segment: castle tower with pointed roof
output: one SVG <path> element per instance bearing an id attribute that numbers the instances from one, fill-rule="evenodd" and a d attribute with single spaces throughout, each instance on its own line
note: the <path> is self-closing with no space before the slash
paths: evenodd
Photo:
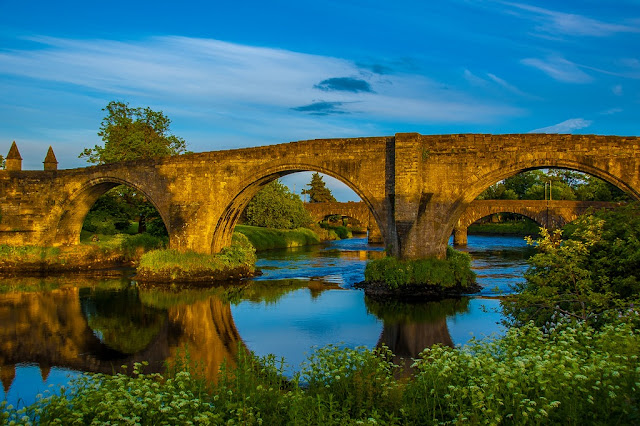
<path id="1" fill-rule="evenodd" d="M 6 170 L 11 171 L 18 171 L 22 170 L 22 158 L 20 154 L 15 141 L 14 140 L 7 156 L 5 160 L 5 164 Z"/>
<path id="2" fill-rule="evenodd" d="M 57 160 L 53 151 L 52 147 L 50 146 L 46 155 L 44 162 L 44 170 L 57 170 L 58 161 Z"/>

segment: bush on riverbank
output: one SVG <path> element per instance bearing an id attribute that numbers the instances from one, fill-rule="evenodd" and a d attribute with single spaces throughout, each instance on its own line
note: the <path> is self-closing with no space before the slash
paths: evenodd
<path id="1" fill-rule="evenodd" d="M 361 284 L 367 295 L 376 298 L 389 296 L 408 299 L 418 297 L 425 298 L 441 298 L 447 296 L 452 296 L 480 291 L 475 281 L 475 274 L 471 269 L 471 260 L 468 254 L 447 247 L 447 255 L 445 259 L 432 258 L 413 260 L 400 260 L 391 256 L 369 261 L 366 266 L 365 273 L 365 281 Z"/>
<path id="2" fill-rule="evenodd" d="M 339 225 L 340 226 L 332 225 L 331 225 L 327 223 L 321 223 L 319 226 L 324 229 L 335 232 L 336 236 L 337 234 L 338 239 L 345 239 L 352 238 L 353 236 L 352 232 L 345 226 Z"/>
<path id="3" fill-rule="evenodd" d="M 258 251 L 282 248 L 298 247 L 307 245 L 320 244 L 320 237 L 310 229 L 306 228 L 290 229 L 280 229 L 266 228 L 254 226 L 242 225 L 237 225 L 234 231 L 234 235 L 239 234 L 244 235 L 255 248 Z"/>
<path id="4" fill-rule="evenodd" d="M 597 331 L 583 323 L 576 325 L 562 324 L 546 333 L 531 325 L 510 329 L 505 337 L 489 342 L 476 342 L 462 348 L 434 347 L 423 352 L 415 363 L 416 375 L 408 379 L 396 379 L 390 353 L 385 349 L 353 349 L 330 346 L 317 350 L 303 367 L 301 374 L 288 381 L 283 376 L 283 365 L 272 356 L 258 358 L 240 350 L 237 368 L 223 367 L 216 383 L 208 383 L 189 362 L 176 362 L 165 375 L 142 373 L 143 365 L 138 364 L 131 375 L 86 374 L 59 395 L 48 396 L 19 411 L 0 402 L 0 421 L 5 423 L 80 424 L 114 423 L 159 424 L 284 424 L 296 425 L 387 424 L 559 424 L 636 424 L 640 416 L 638 353 L 640 334 L 628 324 L 609 325 Z"/>
<path id="5" fill-rule="evenodd" d="M 612 320 L 609 316 L 612 311 L 621 312 L 636 308 L 640 302 L 640 205 L 633 203 L 611 210 L 604 210 L 582 216 L 567 226 L 565 230 L 551 233 L 543 229 L 539 240 L 529 242 L 537 246 L 537 253 L 529 259 L 530 268 L 524 274 L 525 281 L 517 285 L 515 289 L 518 293 L 503 301 L 504 310 L 514 325 L 521 325 L 533 320 L 540 327 L 563 316 L 600 325 Z"/>

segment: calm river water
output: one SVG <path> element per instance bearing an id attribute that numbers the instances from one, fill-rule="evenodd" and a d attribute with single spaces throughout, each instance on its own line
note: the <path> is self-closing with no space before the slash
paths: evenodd
<path id="1" fill-rule="evenodd" d="M 213 380 L 223 359 L 233 363 L 239 351 L 250 350 L 259 355 L 273 354 L 286 360 L 288 373 L 296 371 L 314 347 L 330 344 L 372 347 L 385 343 L 400 359 L 414 357 L 423 349 L 433 344 L 462 345 L 471 339 L 501 333 L 498 295 L 510 292 L 510 286 L 521 279 L 530 250 L 521 237 L 471 236 L 468 248 L 483 291 L 474 297 L 423 304 L 379 304 L 366 299 L 362 291 L 351 288 L 355 282 L 363 281 L 366 260 L 382 256 L 382 247 L 369 245 L 363 237 L 339 241 L 324 245 L 259 253 L 258 265 L 265 274 L 252 280 L 231 286 L 208 289 L 162 289 L 141 287 L 128 279 L 100 280 L 82 278 L 12 279 L 2 281 L 18 290 L 0 294 L 0 400 L 6 399 L 13 405 L 31 404 L 38 393 L 56 389 L 83 371 L 110 373 L 138 361 L 150 361 L 147 371 L 162 371 L 166 362 L 171 363 L 188 347 L 190 357 L 201 361 L 206 375 Z"/>

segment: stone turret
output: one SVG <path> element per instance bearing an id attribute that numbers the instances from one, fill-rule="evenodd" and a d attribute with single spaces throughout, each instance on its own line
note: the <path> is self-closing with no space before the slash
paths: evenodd
<path id="1" fill-rule="evenodd" d="M 53 151 L 52 147 L 50 146 L 46 155 L 44 162 L 44 170 L 57 170 L 58 161 L 57 160 Z"/>
<path id="2" fill-rule="evenodd" d="M 22 170 L 22 158 L 16 144 L 14 140 L 8 154 L 5 160 L 5 164 L 6 170 L 11 171 L 18 171 Z"/>

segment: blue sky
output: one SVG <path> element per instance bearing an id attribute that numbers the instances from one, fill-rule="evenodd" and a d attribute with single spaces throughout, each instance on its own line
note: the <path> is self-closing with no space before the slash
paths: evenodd
<path id="1" fill-rule="evenodd" d="M 640 0 L 535 2 L 477 0 L 427 1 L 354 1 L 134 2 L 116 0 L 109 2 L 0 0 L 0 153 L 7 155 L 11 141 L 17 141 L 27 169 L 40 169 L 48 146 L 52 145 L 62 168 L 82 167 L 86 163 L 77 157 L 82 148 L 102 143 L 96 133 L 108 101 L 119 100 L 164 111 L 172 120 L 173 133 L 185 138 L 194 152 L 263 145 L 316 138 L 392 135 L 397 132 L 444 133 L 512 133 L 541 132 L 640 135 Z"/>

